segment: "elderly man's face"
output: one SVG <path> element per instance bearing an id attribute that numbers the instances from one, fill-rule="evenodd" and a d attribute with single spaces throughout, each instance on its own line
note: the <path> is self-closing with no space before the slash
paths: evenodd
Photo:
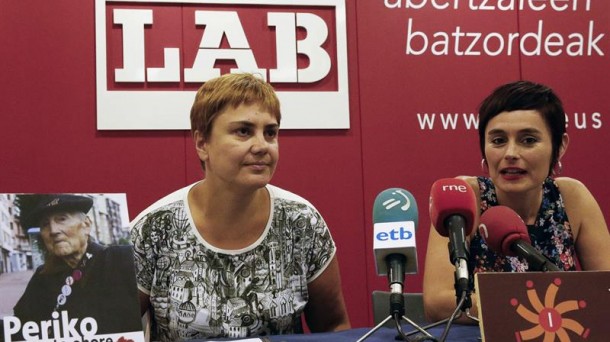
<path id="1" fill-rule="evenodd" d="M 41 235 L 47 250 L 55 255 L 59 257 L 65 257 L 76 256 L 80 257 L 86 250 L 88 236 L 91 229 L 91 223 L 85 214 L 78 212 L 73 213 L 65 212 L 59 212 L 47 215 L 41 221 Z"/>

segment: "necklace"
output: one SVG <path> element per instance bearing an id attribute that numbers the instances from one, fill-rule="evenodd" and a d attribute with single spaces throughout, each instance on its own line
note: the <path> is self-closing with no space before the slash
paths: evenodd
<path id="1" fill-rule="evenodd" d="M 87 263 L 93 256 L 91 253 L 86 253 L 81 259 L 78 266 L 72 271 L 71 275 L 67 276 L 61 288 L 59 293 L 54 311 L 58 311 L 61 306 L 66 304 L 68 298 L 72 293 L 72 286 L 82 279 L 83 275 L 83 270 Z"/>

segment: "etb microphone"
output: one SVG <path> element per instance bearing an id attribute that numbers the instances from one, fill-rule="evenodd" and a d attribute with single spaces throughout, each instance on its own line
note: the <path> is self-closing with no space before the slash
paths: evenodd
<path id="1" fill-rule="evenodd" d="M 406 190 L 398 188 L 391 188 L 385 190 L 378 194 L 375 200 L 373 210 L 374 240 L 373 246 L 376 263 L 376 270 L 378 275 L 387 275 L 389 270 L 392 272 L 392 266 L 387 266 L 391 263 L 400 263 L 403 259 L 404 267 L 404 273 L 417 273 L 416 237 L 415 232 L 418 220 L 418 211 L 417 204 L 412 194 Z"/>
<path id="2" fill-rule="evenodd" d="M 418 211 L 415 199 L 408 191 L 398 188 L 392 188 L 383 191 L 376 197 L 373 208 L 374 242 L 373 246 L 376 262 L 377 275 L 387 275 L 390 292 L 389 305 L 390 315 L 396 319 L 404 315 L 404 303 L 403 290 L 405 273 L 417 273 L 416 237 L 415 233 L 418 217 Z"/>
<path id="3" fill-rule="evenodd" d="M 479 232 L 489 247 L 497 253 L 509 256 L 520 256 L 528 262 L 529 269 L 535 271 L 560 271 L 560 269 L 531 245 L 531 240 L 525 224 L 520 216 L 510 208 L 505 206 L 494 206 L 489 208 L 481 215 L 480 219 Z"/>
<path id="4" fill-rule="evenodd" d="M 467 265 L 468 257 L 468 248 L 466 244 L 466 238 L 472 231 L 474 224 L 474 220 L 476 209 L 476 198 L 473 190 L 466 181 L 456 178 L 444 178 L 433 183 L 430 194 L 430 215 L 431 221 L 437 231 L 441 236 L 449 237 L 449 246 L 450 262 L 455 265 L 456 291 L 460 292 L 468 291 L 469 283 L 468 279 L 469 277 Z"/>

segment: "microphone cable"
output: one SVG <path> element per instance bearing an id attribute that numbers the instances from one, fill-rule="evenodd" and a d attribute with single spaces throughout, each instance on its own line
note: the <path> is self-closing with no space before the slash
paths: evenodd
<path id="1" fill-rule="evenodd" d="M 466 300 L 467 295 L 467 291 L 463 291 L 460 298 L 459 302 L 456 308 L 450 317 L 444 331 L 443 332 L 440 338 L 440 342 L 444 342 L 446 339 L 448 335 L 449 330 L 453 322 L 461 316 L 461 310 L 462 306 Z"/>
<path id="2" fill-rule="evenodd" d="M 424 329 L 424 334 L 416 335 L 409 339 L 408 334 L 405 334 L 400 323 L 401 315 L 395 312 L 394 316 L 394 320 L 398 334 L 395 339 L 410 342 L 422 342 L 426 341 L 439 342 L 436 338 L 428 333 Z"/>

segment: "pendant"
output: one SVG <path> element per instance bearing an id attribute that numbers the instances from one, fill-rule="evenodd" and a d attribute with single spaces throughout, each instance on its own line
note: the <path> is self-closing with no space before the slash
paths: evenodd
<path id="1" fill-rule="evenodd" d="M 66 300 L 66 296 L 62 294 L 60 294 L 57 298 L 57 304 L 60 306 L 65 304 L 67 299 Z"/>
<path id="2" fill-rule="evenodd" d="M 70 295 L 72 291 L 71 286 L 67 285 L 64 285 L 61 290 L 61 293 L 66 297 Z"/>

